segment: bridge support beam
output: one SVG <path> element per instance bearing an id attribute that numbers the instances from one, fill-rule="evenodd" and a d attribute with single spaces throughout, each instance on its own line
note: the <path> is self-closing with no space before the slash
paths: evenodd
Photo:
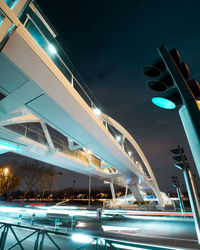
<path id="1" fill-rule="evenodd" d="M 52 140 L 47 127 L 44 121 L 41 121 L 40 123 L 44 133 L 47 140 L 47 142 L 49 146 L 49 148 L 51 152 L 55 152 L 55 148 Z"/>
<path id="2" fill-rule="evenodd" d="M 141 194 L 137 184 L 129 184 L 129 186 L 128 186 L 131 191 L 132 192 L 134 196 L 137 201 L 143 201 L 144 200 L 142 194 Z"/>

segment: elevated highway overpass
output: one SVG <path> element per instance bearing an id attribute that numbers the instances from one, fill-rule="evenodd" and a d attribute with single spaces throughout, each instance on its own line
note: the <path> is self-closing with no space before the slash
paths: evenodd
<path id="1" fill-rule="evenodd" d="M 149 189 L 153 191 L 161 205 L 163 205 L 163 199 L 153 172 L 143 152 L 135 140 L 122 126 L 109 116 L 100 112 L 93 100 L 84 89 L 80 82 L 80 76 L 70 68 L 72 63 L 60 52 L 55 38 L 56 33 L 44 16 L 35 2 L 22 0 L 14 1 L 6 1 L 0 0 L 0 76 L 0 132 L 1 154 L 10 151 L 83 174 L 96 176 L 113 184 L 129 187 L 137 200 L 143 200 L 142 190 Z"/>

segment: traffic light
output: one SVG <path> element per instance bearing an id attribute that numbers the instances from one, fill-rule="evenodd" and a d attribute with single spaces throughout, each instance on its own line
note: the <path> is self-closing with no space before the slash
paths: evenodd
<path id="1" fill-rule="evenodd" d="M 178 162 L 177 164 L 174 164 L 174 166 L 182 170 L 186 169 L 184 168 L 189 168 L 189 164 L 188 164 L 186 155 L 184 153 L 184 149 L 180 146 L 178 144 L 178 147 L 174 149 L 171 150 L 172 153 L 176 155 L 177 156 L 175 156 L 172 158 Z"/>
<path id="2" fill-rule="evenodd" d="M 171 177 L 172 179 L 172 185 L 177 188 L 178 186 L 179 188 L 179 184 L 178 177 L 177 176 L 173 176 Z"/>
<path id="3" fill-rule="evenodd" d="M 185 63 L 181 62 L 181 58 L 179 53 L 177 49 L 173 49 L 169 51 L 167 49 L 163 44 L 158 50 L 160 56 L 153 64 L 145 66 L 143 69 L 143 73 L 147 76 L 151 78 L 151 80 L 147 81 L 147 86 L 152 90 L 159 92 L 164 92 L 157 96 L 152 99 L 153 103 L 158 106 L 165 109 L 173 109 L 177 106 L 183 104 L 188 101 L 192 99 L 196 99 L 200 97 L 200 86 L 196 80 L 192 79 L 188 80 L 190 76 L 190 72 L 188 67 Z"/>

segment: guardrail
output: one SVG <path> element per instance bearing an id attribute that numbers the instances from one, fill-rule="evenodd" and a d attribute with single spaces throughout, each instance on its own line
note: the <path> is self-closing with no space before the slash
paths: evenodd
<path id="1" fill-rule="evenodd" d="M 75 246 L 74 250 L 86 249 L 94 244 L 95 249 L 107 249 L 108 247 L 112 249 L 122 249 L 124 246 L 124 249 L 132 249 L 130 248 L 158 250 L 166 249 L 165 247 L 150 245 L 128 241 L 116 239 L 103 235 L 93 236 L 85 233 L 71 232 L 69 233 L 59 232 L 56 228 L 55 231 L 51 230 L 19 225 L 8 223 L 0 222 L 1 226 L 0 227 L 1 232 L 0 241 L 0 249 L 3 250 L 8 249 L 6 250 L 13 249 L 18 246 L 21 250 L 28 249 L 40 250 L 47 249 L 47 245 L 45 242 L 48 238 L 48 247 L 61 250 L 64 249 L 71 249 L 70 244 L 73 245 L 73 241 Z M 14 237 L 16 243 L 12 243 Z M 77 248 L 77 243 L 80 245 Z M 167 249 L 173 249 L 172 247 Z M 32 247 L 30 246 L 32 243 Z"/>

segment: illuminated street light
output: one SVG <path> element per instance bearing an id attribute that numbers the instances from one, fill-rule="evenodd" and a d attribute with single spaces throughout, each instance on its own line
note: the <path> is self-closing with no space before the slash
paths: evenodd
<path id="1" fill-rule="evenodd" d="M 56 54 L 57 52 L 57 51 L 53 45 L 51 44 L 50 43 L 48 47 L 49 51 L 53 54 Z"/>
<path id="2" fill-rule="evenodd" d="M 101 115 L 101 110 L 99 108 L 95 107 L 93 109 L 94 114 L 98 116 L 99 115 Z"/>
<path id="3" fill-rule="evenodd" d="M 4 174 L 7 176 L 9 172 L 9 168 L 4 168 Z"/>
<path id="4" fill-rule="evenodd" d="M 116 139 L 119 143 L 121 140 L 121 136 L 116 136 Z"/>
<path id="5" fill-rule="evenodd" d="M 132 152 L 130 150 L 128 153 L 129 156 L 132 156 Z"/>

